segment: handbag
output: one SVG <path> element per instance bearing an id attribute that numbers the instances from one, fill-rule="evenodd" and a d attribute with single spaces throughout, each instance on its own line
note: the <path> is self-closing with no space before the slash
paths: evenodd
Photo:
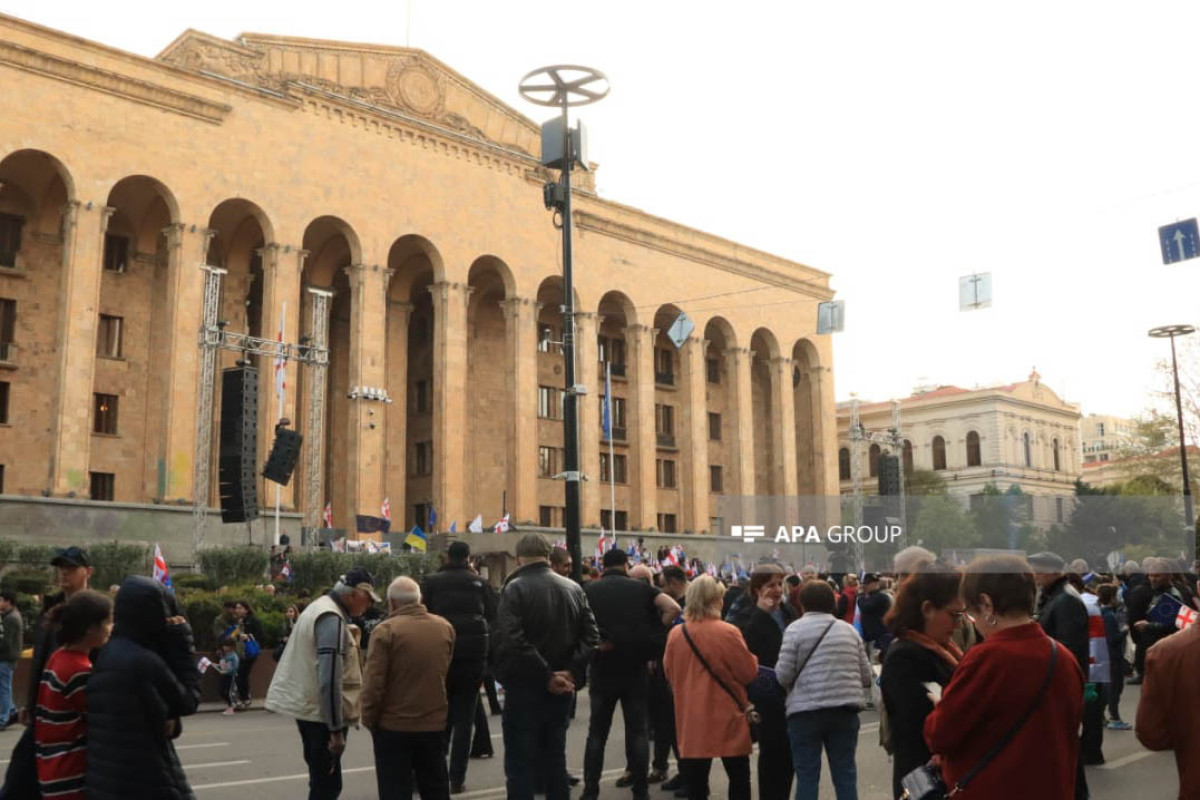
<path id="1" fill-rule="evenodd" d="M 244 656 L 248 659 L 255 659 L 261 654 L 261 647 L 254 636 L 251 634 L 244 644 Z"/>
<path id="2" fill-rule="evenodd" d="M 927 764 L 920 766 L 901 778 L 901 786 L 903 791 L 899 800 L 940 800 L 953 797 L 963 791 L 982 769 L 988 765 L 1010 742 L 1027 722 L 1041 702 L 1054 674 L 1058 651 L 1057 643 L 1052 638 L 1051 643 L 1052 650 L 1049 667 L 1042 683 L 1033 701 L 1022 716 L 1004 735 L 974 766 L 958 780 L 952 790 L 948 790 L 943 780 L 940 768 Z"/>
<path id="3" fill-rule="evenodd" d="M 694 643 L 689 634 L 685 622 L 680 628 L 683 636 L 693 652 L 704 668 L 715 681 L 731 698 L 737 706 L 741 707 L 741 702 L 737 696 L 713 670 Z M 753 704 L 748 702 L 741 710 L 749 726 L 752 741 L 758 742 L 758 728 L 761 723 L 761 716 Z"/>

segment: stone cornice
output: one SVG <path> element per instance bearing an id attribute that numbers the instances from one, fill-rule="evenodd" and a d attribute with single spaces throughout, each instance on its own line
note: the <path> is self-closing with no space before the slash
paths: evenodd
<path id="1" fill-rule="evenodd" d="M 579 228 L 626 241 L 645 247 L 810 296 L 821 301 L 831 300 L 835 294 L 833 290 L 817 282 L 784 271 L 807 271 L 818 280 L 826 274 L 760 251 L 756 251 L 691 228 L 613 203 L 596 201 L 636 215 L 657 226 L 667 226 L 679 235 L 674 237 L 655 232 L 649 226 L 641 227 L 632 225 L 577 208 L 573 213 L 575 223 Z M 686 243 L 685 237 L 689 239 L 702 238 L 710 239 L 717 246 L 724 244 L 732 249 L 754 255 L 754 261 L 730 257 L 713 248 Z M 773 266 L 764 266 L 756 262 L 768 262 Z"/>
<path id="2" fill-rule="evenodd" d="M 28 48 L 8 41 L 0 40 L 0 64 L 103 92 L 136 102 L 192 117 L 209 123 L 220 124 L 232 110 L 230 106 L 163 86 Z"/>

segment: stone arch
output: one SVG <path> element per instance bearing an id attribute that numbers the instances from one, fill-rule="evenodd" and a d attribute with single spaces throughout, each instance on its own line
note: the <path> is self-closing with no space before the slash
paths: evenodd
<path id="1" fill-rule="evenodd" d="M 357 233 L 344 221 L 337 217 L 327 215 L 315 219 L 306 227 L 303 237 L 303 249 L 308 252 L 304 268 L 304 284 L 326 287 L 333 285 L 335 271 L 348 265 L 361 263 L 361 245 Z"/>
<path id="2" fill-rule="evenodd" d="M 70 172 L 60 159 L 44 151 L 32 149 L 21 149 L 8 154 L 0 163 L 0 212 L 20 215 L 26 224 L 25 232 L 54 236 L 60 234 L 65 203 L 75 199 L 75 182 Z"/>
<path id="3" fill-rule="evenodd" d="M 392 272 L 388 287 L 388 300 L 403 302 L 414 302 L 420 294 L 428 295 L 427 289 L 430 284 L 445 280 L 444 260 L 438 248 L 428 239 L 418 234 L 409 234 L 400 237 L 390 246 L 387 265 Z"/>
<path id="4" fill-rule="evenodd" d="M 656 330 L 654 349 L 655 379 L 657 385 L 670 386 L 677 385 L 680 372 L 680 362 L 678 349 L 667 333 L 682 312 L 678 306 L 672 303 L 661 305 L 656 311 L 653 320 L 653 326 Z"/>
<path id="5" fill-rule="evenodd" d="M 179 204 L 173 193 L 158 179 L 144 175 L 133 175 L 120 179 L 112 188 L 107 196 L 106 205 L 114 210 L 108 224 L 108 234 L 129 236 L 131 253 L 154 253 L 165 246 L 163 231 L 168 225 L 180 222 Z"/>
<path id="6" fill-rule="evenodd" d="M 798 480 L 797 485 L 800 496 L 821 496 L 827 494 L 825 462 L 823 444 L 824 438 L 823 407 L 824 375 L 819 352 L 811 340 L 803 338 L 794 343 L 791 354 L 794 364 L 792 376 L 795 419 Z"/>

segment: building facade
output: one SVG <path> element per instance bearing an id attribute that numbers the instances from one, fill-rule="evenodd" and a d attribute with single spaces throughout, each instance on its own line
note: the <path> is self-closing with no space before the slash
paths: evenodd
<path id="1" fill-rule="evenodd" d="M 1064 521 L 1071 507 L 1066 498 L 1074 497 L 1074 483 L 1081 476 L 1079 406 L 1061 400 L 1033 371 L 1028 380 L 1019 383 L 973 390 L 946 385 L 899 401 L 903 467 L 906 474 L 916 469 L 936 471 L 952 495 L 965 498 L 981 494 L 990 483 L 1003 492 L 1015 485 L 1032 498 L 1032 520 L 1039 525 Z M 863 493 L 877 494 L 878 460 L 888 449 L 850 440 L 851 402 L 838 404 L 839 478 L 842 494 L 854 492 L 853 463 L 857 447 Z M 861 424 L 870 431 L 885 431 L 893 426 L 891 403 L 858 403 Z"/>
<path id="2" fill-rule="evenodd" d="M 1136 426 L 1133 420 L 1109 415 L 1089 414 L 1081 419 L 1081 435 L 1083 463 L 1087 464 L 1117 460 L 1127 455 L 1134 441 Z"/>
<path id="3" fill-rule="evenodd" d="M 218 318 L 224 330 L 296 342 L 314 333 L 312 288 L 330 292 L 328 374 L 324 387 L 310 368 L 288 363 L 283 413 L 321 455 L 310 470 L 304 456 L 281 501 L 315 526 L 328 503 L 337 527 L 352 527 L 355 513 L 376 516 L 387 499 L 396 525 L 426 524 L 432 506 L 442 530 L 481 515 L 490 524 L 507 509 L 514 523 L 562 525 L 563 384 L 560 237 L 542 203 L 542 186 L 557 176 L 538 165 L 539 126 L 419 50 L 245 34 L 231 42 L 189 30 L 151 60 L 8 17 L 0 17 L 0 76 L 8 107 L 0 122 L 0 487 L 5 495 L 168 505 L 192 503 L 197 442 L 199 338 L 206 266 L 224 269 Z M 584 526 L 705 533 L 720 494 L 832 493 L 836 484 L 836 434 L 830 337 L 816 335 L 817 304 L 833 297 L 828 274 L 597 197 L 593 173 L 581 176 L 574 214 L 579 382 Z M 258 453 L 265 458 L 278 415 L 272 364 L 260 358 Z M 600 434 L 604 361 L 613 373 L 613 453 Z M 678 349 L 665 333 L 682 311 L 696 324 Z M 310 429 L 309 401 L 325 398 L 322 429 Z M 209 506 L 217 506 L 216 465 L 211 459 Z M 218 368 L 232 366 L 242 355 L 222 351 Z M 275 485 L 262 482 L 259 502 L 271 503 Z M 610 475 L 616 480 L 616 514 L 610 507 Z M 221 419 L 220 387 L 210 399 Z"/>

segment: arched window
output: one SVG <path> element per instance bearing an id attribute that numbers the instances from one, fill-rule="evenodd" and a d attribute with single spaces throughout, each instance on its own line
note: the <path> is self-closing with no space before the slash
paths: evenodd
<path id="1" fill-rule="evenodd" d="M 914 469 L 913 452 L 912 443 L 908 440 L 904 440 L 903 445 L 902 457 L 903 469 L 906 476 L 911 476 Z"/>
<path id="2" fill-rule="evenodd" d="M 1032 446 L 1031 435 L 1027 432 L 1023 434 L 1024 460 L 1025 467 L 1032 467 Z"/>
<path id="3" fill-rule="evenodd" d="M 932 446 L 933 452 L 933 470 L 946 470 L 946 450 L 945 441 L 943 437 L 939 435 L 933 438 Z"/>
<path id="4" fill-rule="evenodd" d="M 878 477 L 879 463 L 881 452 L 881 447 L 877 444 L 871 444 L 869 451 L 869 477 L 873 478 Z"/>
<path id="5" fill-rule="evenodd" d="M 851 479 L 851 470 L 850 453 L 849 449 L 844 447 L 839 450 L 839 480 L 846 481 Z"/>
<path id="6" fill-rule="evenodd" d="M 1053 453 L 1053 467 L 1054 471 L 1061 471 L 1060 454 L 1059 438 L 1054 438 L 1052 443 Z"/>
<path id="7" fill-rule="evenodd" d="M 975 431 L 971 431 L 967 434 L 966 445 L 966 461 L 968 467 L 976 467 L 981 465 L 981 451 L 979 434 Z"/>

